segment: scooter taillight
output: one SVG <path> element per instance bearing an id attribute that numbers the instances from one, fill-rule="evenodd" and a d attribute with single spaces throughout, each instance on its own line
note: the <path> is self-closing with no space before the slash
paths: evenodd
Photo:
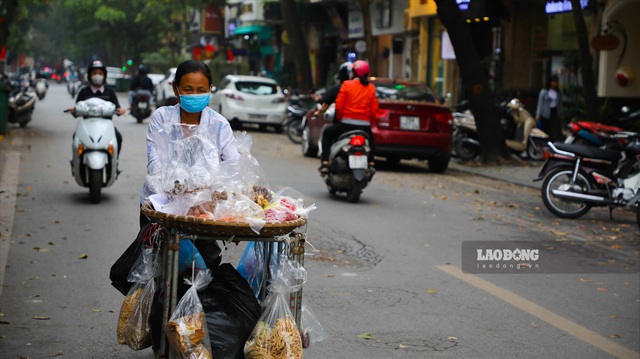
<path id="1" fill-rule="evenodd" d="M 365 143 L 365 137 L 361 135 L 356 135 L 358 136 L 353 136 L 350 140 L 350 145 L 357 146 L 363 146 Z"/>
<path id="2" fill-rule="evenodd" d="M 543 159 L 545 161 L 553 157 L 553 153 L 549 151 L 549 149 L 545 147 L 542 151 Z"/>

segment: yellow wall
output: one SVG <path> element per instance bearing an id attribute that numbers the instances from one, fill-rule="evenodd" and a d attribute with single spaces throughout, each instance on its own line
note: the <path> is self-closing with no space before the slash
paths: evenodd
<path id="1" fill-rule="evenodd" d="M 426 4 L 421 4 L 422 0 L 409 0 L 409 17 L 429 16 L 437 14 L 437 8 L 434 0 L 426 0 Z"/>

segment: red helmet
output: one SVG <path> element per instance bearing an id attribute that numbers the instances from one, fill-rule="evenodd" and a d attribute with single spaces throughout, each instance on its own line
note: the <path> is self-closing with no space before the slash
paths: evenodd
<path id="1" fill-rule="evenodd" d="M 369 74 L 370 70 L 370 67 L 368 63 L 362 60 L 358 60 L 353 63 L 353 70 L 358 77 L 363 77 Z"/>

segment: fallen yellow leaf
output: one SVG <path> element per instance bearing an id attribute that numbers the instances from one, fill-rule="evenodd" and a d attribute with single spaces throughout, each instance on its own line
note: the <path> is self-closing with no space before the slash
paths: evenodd
<path id="1" fill-rule="evenodd" d="M 32 316 L 32 319 L 39 320 L 48 320 L 51 318 L 47 316 Z"/>
<path id="2" fill-rule="evenodd" d="M 88 255 L 86 254 L 82 254 L 77 258 L 82 259 L 87 259 L 88 257 Z"/>
<path id="3" fill-rule="evenodd" d="M 614 333 L 612 334 L 610 334 L 609 337 L 611 338 L 618 339 L 616 338 L 620 338 L 622 337 L 618 334 Z"/>
<path id="4" fill-rule="evenodd" d="M 448 339 L 450 341 L 457 341 L 458 339 L 457 337 L 453 336 L 449 336 Z"/>
<path id="5" fill-rule="evenodd" d="M 366 340 L 374 339 L 371 333 L 361 333 L 363 334 L 359 334 L 357 337 L 361 339 L 368 339 Z"/>

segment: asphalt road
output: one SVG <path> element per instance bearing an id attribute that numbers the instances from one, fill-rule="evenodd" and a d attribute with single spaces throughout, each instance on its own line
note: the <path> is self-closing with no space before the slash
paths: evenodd
<path id="1" fill-rule="evenodd" d="M 329 195 L 317 173 L 319 160 L 304 158 L 286 136 L 249 129 L 253 142 L 252 152 L 264 169 L 272 190 L 290 186 L 303 194 L 307 204 L 315 203 L 318 208 L 310 213 L 305 263 L 309 276 L 303 293 L 329 337 L 304 351 L 305 358 L 606 358 L 613 357 L 638 358 L 640 349 L 640 283 L 637 268 L 640 239 L 633 214 L 619 210 L 610 221 L 608 210 L 594 209 L 583 218 L 571 221 L 555 218 L 543 208 L 538 190 L 453 169 L 444 174 L 431 174 L 425 164 L 409 160 L 392 169 L 379 164 L 377 174 L 357 205 Z M 137 124 L 131 115 L 114 119 L 124 138 L 120 178 L 105 193 L 100 205 L 89 204 L 87 189 L 79 187 L 71 176 L 68 160 L 75 120 L 61 111 L 73 103 L 62 85 L 52 84 L 48 96 L 37 104 L 34 119 L 25 130 L 13 126 L 0 143 L 2 167 L 0 207 L 0 358 L 152 358 L 151 349 L 135 352 L 116 343 L 115 328 L 123 296 L 109 285 L 109 268 L 136 235 L 138 224 L 138 194 L 146 172 L 145 124 Z M 601 264 L 607 267 L 598 273 L 494 274 L 473 274 L 460 271 L 463 241 L 547 241 L 553 244 L 548 250 L 566 260 L 568 270 L 588 271 Z M 230 247 L 223 260 L 236 264 L 244 245 Z M 608 274 L 632 268 L 630 273 Z M 126 104 L 126 94 L 121 94 L 121 104 Z"/>

